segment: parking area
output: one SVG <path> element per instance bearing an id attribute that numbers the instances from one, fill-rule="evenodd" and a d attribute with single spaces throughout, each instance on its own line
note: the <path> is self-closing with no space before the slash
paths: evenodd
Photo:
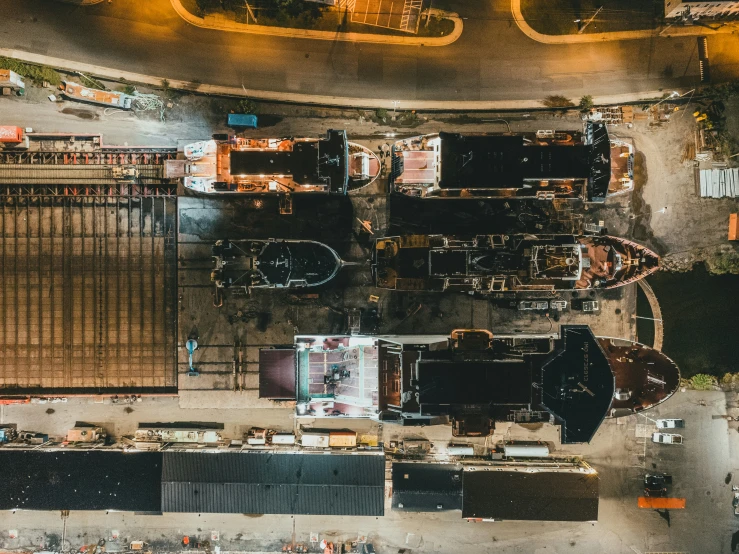
<path id="1" fill-rule="evenodd" d="M 359 23 L 412 33 L 416 33 L 420 22 L 423 0 L 356 0 L 354 9 L 350 19 L 354 23 Z"/>

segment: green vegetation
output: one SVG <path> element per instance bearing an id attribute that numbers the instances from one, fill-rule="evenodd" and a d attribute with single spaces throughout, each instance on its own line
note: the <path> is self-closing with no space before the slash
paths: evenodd
<path id="1" fill-rule="evenodd" d="M 692 376 L 689 381 L 691 386 L 696 390 L 710 390 L 717 385 L 716 378 L 710 375 L 704 374 L 697 374 Z"/>
<path id="2" fill-rule="evenodd" d="M 733 134 L 727 123 L 727 103 L 731 102 L 735 103 L 739 97 L 739 80 L 718 85 L 703 87 L 696 92 L 701 114 L 707 116 L 703 121 L 703 127 L 711 132 L 705 134 L 707 144 L 715 152 L 716 160 L 727 160 L 731 156 L 739 151 L 739 138 L 736 134 L 736 127 Z"/>
<path id="3" fill-rule="evenodd" d="M 0 68 L 11 70 L 28 79 L 37 85 L 41 85 L 46 82 L 53 86 L 57 86 L 61 84 L 62 78 L 61 74 L 54 69 L 50 67 L 22 62 L 11 58 L 0 57 Z"/>
<path id="4" fill-rule="evenodd" d="M 379 108 L 375 110 L 375 118 L 380 121 L 382 122 L 386 122 L 388 117 L 388 110 L 383 108 Z"/>
<path id="5" fill-rule="evenodd" d="M 582 112 L 587 112 L 591 110 L 594 106 L 593 97 L 590 95 L 586 95 L 581 97 L 578 106 Z"/>
<path id="6" fill-rule="evenodd" d="M 400 125 L 406 127 L 415 127 L 421 123 L 420 119 L 417 113 L 414 110 L 409 112 L 403 112 L 398 119 Z"/>
<path id="7" fill-rule="evenodd" d="M 258 114 L 259 110 L 259 106 L 256 102 L 248 98 L 244 98 L 239 100 L 236 107 L 236 111 L 239 113 L 252 114 Z"/>
<path id="8" fill-rule="evenodd" d="M 123 87 L 122 92 L 129 95 L 134 95 L 137 91 L 136 87 L 133 85 L 128 84 Z"/>
<path id="9" fill-rule="evenodd" d="M 592 22 L 585 28 L 584 33 L 594 33 L 650 29 L 657 28 L 663 19 L 664 0 L 521 0 L 521 10 L 525 20 L 533 29 L 541 33 L 552 35 L 577 34 L 581 26 L 594 15 L 599 7 L 603 8 Z"/>
<path id="10" fill-rule="evenodd" d="M 545 98 L 542 102 L 543 105 L 550 108 L 566 108 L 574 106 L 573 102 L 569 99 L 563 96 L 559 95 L 550 95 Z"/>
<path id="11" fill-rule="evenodd" d="M 444 19 L 437 16 L 432 16 L 429 21 L 427 26 L 424 20 L 424 22 L 420 24 L 417 36 L 424 37 L 437 37 L 450 35 L 454 28 L 454 22 L 449 19 Z"/>
<path id="12" fill-rule="evenodd" d="M 106 87 L 99 81 L 93 78 L 88 76 L 81 73 L 78 73 L 82 85 L 89 88 L 101 90 L 106 90 Z"/>
<path id="13" fill-rule="evenodd" d="M 723 252 L 719 251 L 712 255 L 707 257 L 705 261 L 706 267 L 710 273 L 719 275 L 724 274 L 739 274 L 739 253 L 733 251 Z"/>

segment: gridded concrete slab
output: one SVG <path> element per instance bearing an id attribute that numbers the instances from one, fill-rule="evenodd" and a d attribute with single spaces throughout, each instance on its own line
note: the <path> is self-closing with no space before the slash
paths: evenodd
<path id="1" fill-rule="evenodd" d="M 174 237 L 175 201 L 168 198 L 101 198 L 7 197 L 0 209 L 0 314 L 4 323 L 0 332 L 0 393 L 164 392 L 176 388 L 175 332 L 176 248 Z"/>

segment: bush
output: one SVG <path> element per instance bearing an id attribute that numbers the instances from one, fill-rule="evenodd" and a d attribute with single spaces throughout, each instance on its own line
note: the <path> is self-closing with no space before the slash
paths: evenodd
<path id="1" fill-rule="evenodd" d="M 574 106 L 573 102 L 569 99 L 563 96 L 559 95 L 550 95 L 545 98 L 542 102 L 544 106 L 552 108 L 566 108 Z"/>
<path id="2" fill-rule="evenodd" d="M 130 85 L 125 85 L 122 92 L 129 95 L 134 95 L 137 91 L 136 87 L 133 85 L 128 84 Z"/>
<path id="3" fill-rule="evenodd" d="M 727 252 L 718 252 L 706 258 L 706 265 L 709 272 L 713 274 L 739 274 L 739 253 L 732 251 Z"/>
<path id="4" fill-rule="evenodd" d="M 55 87 L 61 84 L 62 79 L 61 74 L 54 69 L 50 67 L 39 65 L 25 63 L 11 58 L 0 57 L 0 69 L 9 69 L 30 80 L 37 85 L 41 85 L 44 81 Z"/>
<path id="5" fill-rule="evenodd" d="M 379 108 L 375 110 L 375 117 L 379 120 L 384 122 L 387 120 L 388 114 L 388 110 L 383 108 Z"/>
<path id="6" fill-rule="evenodd" d="M 586 95 L 581 97 L 578 105 L 582 112 L 586 112 L 590 111 L 594 106 L 593 97 L 590 95 Z"/>
<path id="7" fill-rule="evenodd" d="M 703 391 L 712 389 L 716 384 L 716 379 L 712 376 L 705 374 L 697 374 L 690 378 L 690 383 L 695 390 L 703 390 Z"/>
<path id="8" fill-rule="evenodd" d="M 257 103 L 253 100 L 248 98 L 243 98 L 237 103 L 236 110 L 238 113 L 255 114 L 259 113 L 259 107 Z"/>

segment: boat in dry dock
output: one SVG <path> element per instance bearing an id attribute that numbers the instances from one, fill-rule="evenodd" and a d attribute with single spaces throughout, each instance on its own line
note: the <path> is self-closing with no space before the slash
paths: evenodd
<path id="1" fill-rule="evenodd" d="M 645 277 L 659 269 L 659 258 L 654 252 L 634 242 L 612 236 L 568 235 L 520 235 L 481 235 L 466 237 L 435 235 L 412 235 L 381 238 L 375 241 L 372 269 L 376 287 L 394 290 L 453 291 L 489 293 L 513 291 L 548 291 L 616 288 Z"/>
<path id="2" fill-rule="evenodd" d="M 109 107 L 124 109 L 131 109 L 134 98 L 135 97 L 122 92 L 106 91 L 85 87 L 79 84 L 67 81 L 62 81 L 61 87 L 61 95 L 68 99 Z"/>
<path id="3" fill-rule="evenodd" d="M 225 140 L 200 141 L 186 145 L 183 152 L 184 159 L 171 162 L 168 170 L 172 176 L 182 177 L 185 188 L 194 192 L 206 194 L 220 194 L 289 195 L 307 193 L 344 194 L 349 190 L 370 184 L 377 178 L 381 169 L 379 158 L 369 149 L 359 144 L 348 142 L 345 131 L 329 130 L 325 138 L 253 138 L 229 137 Z"/>
<path id="4" fill-rule="evenodd" d="M 248 292 L 255 288 L 298 288 L 319 286 L 334 278 L 343 265 L 341 258 L 333 249 L 319 242 L 298 240 L 268 239 L 270 240 L 218 240 L 212 250 L 215 266 L 211 274 L 211 279 L 218 288 L 243 288 Z"/>
<path id="5" fill-rule="evenodd" d="M 540 130 L 535 132 L 468 134 L 442 132 L 412 137 L 395 142 L 392 149 L 391 191 L 405 195 L 422 198 L 496 198 L 581 199 L 592 202 L 604 202 L 612 178 L 622 179 L 623 175 L 612 176 L 611 169 L 612 148 L 605 123 L 586 121 L 581 130 Z"/>

